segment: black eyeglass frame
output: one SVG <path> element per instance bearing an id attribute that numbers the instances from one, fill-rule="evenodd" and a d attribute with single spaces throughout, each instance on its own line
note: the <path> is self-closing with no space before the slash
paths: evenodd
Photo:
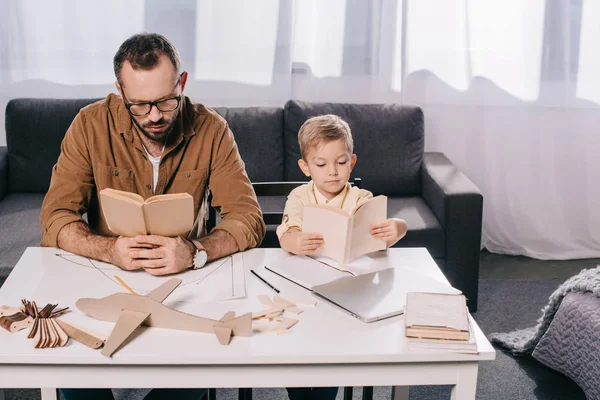
<path id="1" fill-rule="evenodd" d="M 150 102 L 134 103 L 129 103 L 126 97 L 123 88 L 121 91 L 124 99 L 124 104 L 129 113 L 133 116 L 142 117 L 150 114 L 154 105 L 160 112 L 171 112 L 176 110 L 179 108 L 181 101 L 181 94 L 174 97 Z M 146 113 L 142 114 L 136 114 L 131 111 L 131 106 L 143 106 L 148 104 L 150 107 Z M 177 103 L 173 109 L 162 109 L 158 104 L 169 101 L 171 101 L 176 99 Z M 174 86 L 173 90 L 180 84 L 182 75 L 180 75 L 177 82 Z"/>

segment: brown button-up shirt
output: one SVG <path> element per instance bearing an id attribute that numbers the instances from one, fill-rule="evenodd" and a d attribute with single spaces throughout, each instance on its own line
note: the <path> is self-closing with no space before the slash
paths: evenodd
<path id="1" fill-rule="evenodd" d="M 76 117 L 64 137 L 58 162 L 53 168 L 51 182 L 41 209 L 42 246 L 57 246 L 58 233 L 66 224 L 76 221 L 85 221 L 81 216 L 87 212 L 88 222 L 94 232 L 103 235 L 114 235 L 109 229 L 100 207 L 98 193 L 105 187 L 137 193 L 145 199 L 155 194 L 188 192 L 194 199 L 195 224 L 190 236 L 198 237 L 204 235 L 204 222 L 207 209 L 207 189 L 211 190 L 213 197 L 212 204 L 220 213 L 222 220 L 214 229 L 227 231 L 233 236 L 240 250 L 258 246 L 265 233 L 265 227 L 255 194 L 246 172 L 232 133 L 225 120 L 212 110 L 191 101 L 186 97 L 174 128 L 170 134 L 160 162 L 158 180 L 153 194 L 153 169 L 142 144 L 138 131 L 120 97 L 111 93 L 107 98 L 83 108 Z"/>

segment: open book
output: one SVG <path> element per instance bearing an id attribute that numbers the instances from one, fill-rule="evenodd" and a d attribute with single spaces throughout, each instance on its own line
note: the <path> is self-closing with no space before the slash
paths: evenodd
<path id="1" fill-rule="evenodd" d="M 371 224 L 384 221 L 387 217 L 387 196 L 376 196 L 354 209 L 351 214 L 337 208 L 320 204 L 313 204 L 304 206 L 302 232 L 309 232 L 322 233 L 324 240 L 324 245 L 313 255 L 329 257 L 343 264 L 347 264 L 364 254 L 386 249 L 386 242 L 372 237 L 369 230 Z"/>
<path id="2" fill-rule="evenodd" d="M 173 237 L 187 233 L 192 229 L 194 220 L 194 212 L 193 197 L 187 193 L 155 195 L 145 200 L 138 194 L 107 188 L 100 191 L 100 203 L 109 228 L 113 232 L 118 235 L 130 237 L 138 235 L 159 235 L 169 237 Z"/>

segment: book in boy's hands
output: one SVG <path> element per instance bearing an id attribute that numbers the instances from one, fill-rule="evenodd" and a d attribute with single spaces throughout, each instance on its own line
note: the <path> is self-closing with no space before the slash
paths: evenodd
<path id="1" fill-rule="evenodd" d="M 194 211 L 193 198 L 189 193 L 167 194 L 157 195 L 144 200 L 139 194 L 107 188 L 100 191 L 100 201 L 102 210 L 110 230 L 117 235 L 129 237 L 140 235 L 157 235 L 169 237 L 173 237 L 187 233 L 192 229 L 194 220 Z"/>
<path id="2" fill-rule="evenodd" d="M 302 227 L 302 232 L 319 233 L 323 235 L 324 245 L 313 254 L 327 257 L 346 265 L 363 254 L 386 249 L 386 241 L 374 238 L 370 233 L 370 225 L 387 220 L 387 196 L 377 196 L 366 201 L 350 213 L 335 207 L 319 204 L 304 205 L 304 211 Z"/>
<path id="3" fill-rule="evenodd" d="M 409 292 L 407 296 L 405 312 L 405 333 L 407 337 L 411 337 L 423 339 L 440 339 L 449 340 L 468 341 L 470 337 L 470 327 L 465 295 L 459 294 L 452 294 Z"/>

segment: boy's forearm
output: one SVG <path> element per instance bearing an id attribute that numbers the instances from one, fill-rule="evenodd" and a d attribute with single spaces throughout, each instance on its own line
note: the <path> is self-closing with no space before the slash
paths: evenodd
<path id="1" fill-rule="evenodd" d="M 299 228 L 294 227 L 289 229 L 281 236 L 280 241 L 280 245 L 282 249 L 288 252 L 293 254 L 297 254 L 298 250 L 295 245 L 296 241 L 293 234 L 295 232 L 300 232 Z"/>
<path id="2" fill-rule="evenodd" d="M 113 264 L 114 246 L 117 237 L 108 237 L 94 234 L 86 223 L 78 221 L 66 225 L 58 232 L 58 247 L 70 252 L 86 257 Z"/>

